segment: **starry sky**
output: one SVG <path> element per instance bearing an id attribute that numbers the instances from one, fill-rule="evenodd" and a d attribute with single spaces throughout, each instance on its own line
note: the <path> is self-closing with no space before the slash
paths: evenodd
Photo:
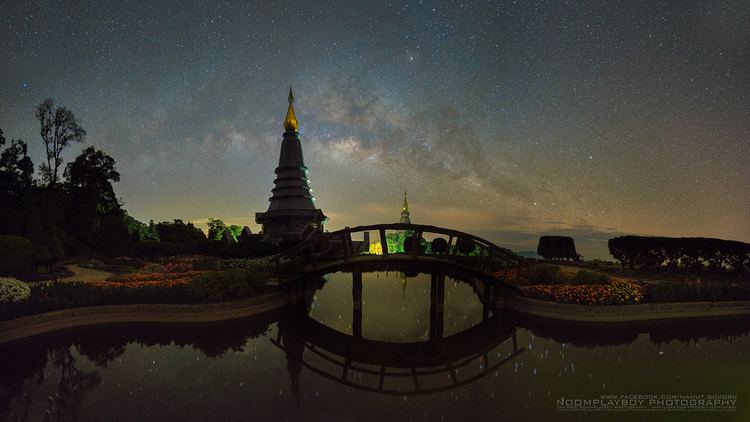
<path id="1" fill-rule="evenodd" d="M 277 164 L 288 88 L 293 85 L 302 142 L 317 205 L 329 216 L 329 230 L 361 224 L 398 221 L 403 190 L 408 189 L 412 221 L 469 231 L 516 250 L 535 249 L 539 234 L 571 235 L 586 258 L 607 257 L 606 239 L 623 233 L 676 236 L 710 236 L 750 242 L 750 1 L 731 1 L 455 1 L 377 2 L 277 1 L 6 1 L 0 2 L 0 124 L 7 138 L 24 138 L 37 165 L 44 156 L 34 106 L 48 97 L 73 110 L 88 133 L 86 144 L 71 146 L 65 156 L 68 161 L 90 144 L 115 157 L 123 180 L 114 188 L 130 214 L 143 221 L 181 219 L 203 224 L 210 216 L 258 230 L 253 213 L 265 211 Z"/>

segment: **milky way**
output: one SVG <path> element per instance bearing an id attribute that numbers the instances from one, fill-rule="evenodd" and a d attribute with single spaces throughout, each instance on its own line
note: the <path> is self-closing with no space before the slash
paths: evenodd
<path id="1" fill-rule="evenodd" d="M 87 141 L 116 158 L 123 180 L 115 187 L 130 214 L 143 221 L 179 218 L 200 223 L 213 216 L 258 230 L 252 215 L 267 208 L 280 143 L 288 86 L 294 86 L 302 142 L 317 203 L 329 217 L 329 229 L 360 224 L 398 221 L 402 191 L 408 189 L 412 221 L 467 230 L 517 250 L 533 249 L 540 233 L 572 234 L 586 257 L 606 256 L 606 239 L 620 233 L 719 237 L 750 241 L 750 3 L 746 1 L 705 2 L 607 1 L 577 2 L 247 2 L 77 2 L 3 1 L 0 7 L 0 125 L 7 137 L 27 140 L 34 161 L 40 164 L 43 152 L 34 115 L 35 105 L 49 96 L 74 111 L 88 132 Z M 75 144 L 67 153 L 68 160 L 83 147 Z"/>

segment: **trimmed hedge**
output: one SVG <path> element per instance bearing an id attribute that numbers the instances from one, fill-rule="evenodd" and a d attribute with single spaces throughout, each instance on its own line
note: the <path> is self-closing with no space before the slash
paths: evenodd
<path id="1" fill-rule="evenodd" d="M 738 282 L 724 283 L 719 282 L 681 281 L 661 281 L 659 282 L 646 285 L 645 301 L 653 303 L 682 302 L 707 301 L 735 301 L 750 300 L 750 283 L 746 282 L 742 283 Z"/>
<path id="2" fill-rule="evenodd" d="M 577 261 L 580 260 L 580 256 L 576 251 L 573 238 L 565 236 L 540 236 L 537 250 L 537 254 L 541 256 L 546 260 L 559 259 L 569 259 Z"/>
<path id="3" fill-rule="evenodd" d="M 708 238 L 681 238 L 659 237 L 629 236 L 621 236 L 608 240 L 609 253 L 625 267 L 633 268 L 637 267 L 652 268 L 665 267 L 675 271 L 679 269 L 689 271 L 708 269 L 715 270 L 729 270 L 738 272 L 750 270 L 750 244 L 742 242 Z"/>
<path id="4" fill-rule="evenodd" d="M 0 236 L 0 274 L 5 275 L 14 275 L 29 272 L 34 261 L 36 251 L 33 243 L 23 237 L 13 236 Z"/>

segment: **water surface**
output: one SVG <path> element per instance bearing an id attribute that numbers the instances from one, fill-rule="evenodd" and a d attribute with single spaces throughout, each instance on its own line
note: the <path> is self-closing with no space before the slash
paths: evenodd
<path id="1" fill-rule="evenodd" d="M 750 321 L 740 318 L 611 325 L 570 324 L 525 317 L 505 312 L 488 312 L 472 282 L 446 279 L 441 333 L 436 333 L 430 274 L 407 277 L 397 272 L 363 274 L 361 336 L 356 334 L 352 273 L 337 273 L 311 281 L 304 309 L 217 324 L 181 325 L 120 324 L 69 330 L 0 347 L 0 420 L 81 420 L 85 421 L 200 420 L 593 420 L 750 420 Z M 558 398 L 596 398 L 604 394 L 737 394 L 736 412 L 686 412 L 634 413 L 560 412 L 555 408 Z"/>

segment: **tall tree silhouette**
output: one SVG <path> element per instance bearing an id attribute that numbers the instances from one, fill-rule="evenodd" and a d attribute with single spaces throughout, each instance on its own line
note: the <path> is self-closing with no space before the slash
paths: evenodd
<path id="1" fill-rule="evenodd" d="M 116 160 L 92 146 L 87 148 L 71 163 L 66 166 L 64 176 L 72 193 L 78 196 L 82 194 L 95 202 L 98 211 L 106 212 L 119 206 L 112 184 L 120 180 L 120 175 L 116 170 Z"/>
<path id="2" fill-rule="evenodd" d="M 86 134 L 85 130 L 81 127 L 80 122 L 70 110 L 64 107 L 56 107 L 52 99 L 48 98 L 37 106 L 36 116 L 40 123 L 40 135 L 45 146 L 47 163 L 42 165 L 40 168 L 43 177 L 49 186 L 54 186 L 58 181 L 58 170 L 62 162 L 61 154 L 71 142 L 82 142 Z"/>
<path id="3" fill-rule="evenodd" d="M 0 153 L 0 196 L 14 196 L 19 195 L 29 190 L 32 185 L 34 168 L 33 163 L 27 154 L 27 144 L 19 139 L 17 140 L 12 140 L 9 146 Z M 4 146 L 6 142 L 2 129 L 0 129 L 0 148 Z"/>

